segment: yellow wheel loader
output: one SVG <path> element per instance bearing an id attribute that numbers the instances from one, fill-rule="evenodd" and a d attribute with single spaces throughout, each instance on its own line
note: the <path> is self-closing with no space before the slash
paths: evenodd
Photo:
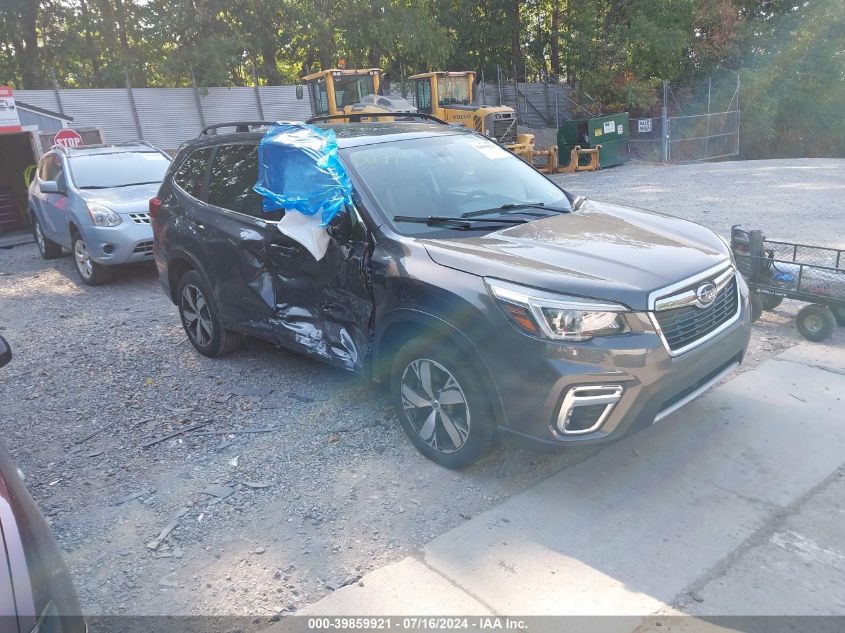
<path id="1" fill-rule="evenodd" d="M 433 115 L 449 123 L 462 125 L 490 137 L 525 159 L 529 159 L 534 147 L 534 136 L 529 134 L 517 134 L 517 120 L 514 110 L 507 106 L 484 106 L 475 102 L 475 72 L 469 71 L 452 72 L 436 71 L 411 76 L 418 112 Z"/>
<path id="2" fill-rule="evenodd" d="M 382 70 L 377 68 L 367 69 L 330 69 L 310 74 L 302 78 L 308 87 L 313 112 L 315 116 L 324 116 L 351 115 L 347 118 L 340 118 L 337 122 L 353 122 L 379 120 L 384 121 L 393 120 L 393 117 L 384 117 L 362 116 L 380 113 L 414 113 L 418 110 L 401 97 L 391 97 L 379 94 Z"/>

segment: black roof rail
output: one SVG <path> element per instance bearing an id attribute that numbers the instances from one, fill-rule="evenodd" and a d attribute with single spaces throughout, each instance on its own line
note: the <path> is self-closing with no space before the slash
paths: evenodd
<path id="1" fill-rule="evenodd" d="M 360 122 L 360 117 L 383 117 L 392 116 L 401 121 L 403 118 L 415 118 L 424 120 L 443 125 L 450 125 L 449 123 L 435 116 L 424 113 L 394 112 L 354 112 L 354 113 L 330 115 L 322 115 L 311 117 L 305 121 L 309 124 L 317 122 L 345 119 L 349 119 L 352 122 Z"/>
<path id="2" fill-rule="evenodd" d="M 68 150 L 105 148 L 116 147 L 125 147 L 141 145 L 160 152 L 163 151 L 146 140 L 142 140 L 133 140 L 108 143 L 104 143 L 82 144 L 75 147 L 68 147 L 58 144 L 53 145 L 50 149 L 58 149 L 67 153 Z"/>
<path id="3" fill-rule="evenodd" d="M 220 128 L 229 127 L 234 127 L 239 128 L 244 127 L 248 129 L 240 131 L 249 131 L 249 127 L 259 127 L 276 125 L 277 121 L 235 121 L 233 122 L 227 122 L 210 125 L 203 128 L 198 136 L 206 136 L 211 132 Z"/>

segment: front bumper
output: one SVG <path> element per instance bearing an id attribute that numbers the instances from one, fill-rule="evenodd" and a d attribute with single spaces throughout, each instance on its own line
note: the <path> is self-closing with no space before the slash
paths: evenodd
<path id="1" fill-rule="evenodd" d="M 672 355 L 646 315 L 635 315 L 642 327 L 626 334 L 594 339 L 585 343 L 553 343 L 529 339 L 510 326 L 488 345 L 484 358 L 495 383 L 502 409 L 501 430 L 517 438 L 554 449 L 575 444 L 594 444 L 608 442 L 649 426 L 707 390 L 741 363 L 750 339 L 750 309 L 747 291 L 743 283 L 738 319 L 717 335 L 684 353 Z M 602 413 L 600 425 L 587 424 L 573 433 L 562 433 L 557 422 L 561 408 L 572 404 L 572 393 L 597 398 L 596 422 Z M 612 406 L 605 409 L 604 402 L 613 401 Z M 583 387 L 601 387 L 593 392 Z"/>
<path id="2" fill-rule="evenodd" d="M 82 230 L 84 239 L 90 255 L 93 260 L 100 264 L 111 265 L 148 261 L 153 262 L 153 235 L 151 226 L 147 224 L 138 224 L 125 217 L 120 225 L 113 227 L 85 226 Z"/>

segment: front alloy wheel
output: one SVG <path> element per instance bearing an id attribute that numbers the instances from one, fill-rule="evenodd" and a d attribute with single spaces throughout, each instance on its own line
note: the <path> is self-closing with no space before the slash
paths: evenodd
<path id="1" fill-rule="evenodd" d="M 415 360 L 405 368 L 401 381 L 402 406 L 406 417 L 419 438 L 434 450 L 445 453 L 452 453 L 463 448 L 469 435 L 471 426 L 471 415 L 463 390 L 455 377 L 445 367 L 433 360 L 425 358 Z"/>
<path id="2" fill-rule="evenodd" d="M 77 239 L 74 245 L 74 255 L 77 268 L 79 273 L 84 280 L 90 279 L 93 273 L 93 268 L 89 253 L 85 244 L 81 239 Z"/>
<path id="3" fill-rule="evenodd" d="M 445 467 L 456 469 L 466 467 L 481 458 L 488 450 L 494 438 L 495 425 L 492 400 L 484 387 L 474 363 L 458 351 L 433 341 L 424 336 L 419 336 L 405 344 L 395 356 L 391 373 L 391 394 L 403 430 L 416 448 L 428 458 Z"/>
<path id="4" fill-rule="evenodd" d="M 73 244 L 73 252 L 76 268 L 82 281 L 86 284 L 92 286 L 100 285 L 107 282 L 110 278 L 109 270 L 104 266 L 94 261 L 91 257 L 87 246 L 81 237 L 75 236 Z"/>

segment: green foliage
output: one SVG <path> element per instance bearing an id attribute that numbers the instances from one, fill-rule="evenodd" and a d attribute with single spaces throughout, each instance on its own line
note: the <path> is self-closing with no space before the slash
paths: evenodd
<path id="1" fill-rule="evenodd" d="M 743 154 L 750 158 L 817 156 L 845 156 L 845 14 L 845 5 L 839 0 L 816 0 L 799 6 L 767 25 L 766 45 L 757 48 L 743 74 L 743 109 L 742 138 Z"/>
<path id="2" fill-rule="evenodd" d="M 609 110 L 655 111 L 662 80 L 692 83 L 723 70 L 742 70 L 743 146 L 746 155 L 845 155 L 845 3 L 841 0 L 1 0 L 0 5 L 0 81 L 21 88 L 49 88 L 53 75 L 62 87 L 167 86 L 191 86 L 192 77 L 199 86 L 295 83 L 306 72 L 335 66 L 342 57 L 350 67 L 380 66 L 395 82 L 415 72 L 439 69 L 478 71 L 488 79 L 566 81 L 583 100 Z"/>

